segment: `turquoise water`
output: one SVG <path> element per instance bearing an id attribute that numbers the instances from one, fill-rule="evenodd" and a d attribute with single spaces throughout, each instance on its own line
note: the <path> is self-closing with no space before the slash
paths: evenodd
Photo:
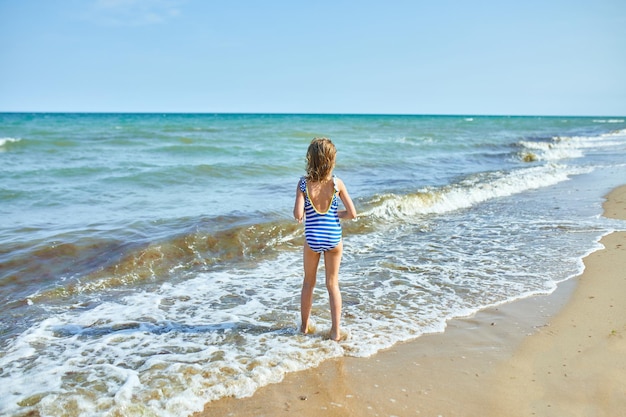
<path id="1" fill-rule="evenodd" d="M 107 414 L 180 416 L 201 409 L 206 402 L 229 395 L 245 396 L 295 370 L 313 367 L 326 359 L 342 355 L 367 356 L 401 341 L 445 329 L 445 320 L 533 294 L 552 292 L 556 284 L 581 272 L 583 256 L 598 248 L 598 239 L 609 231 L 626 229 L 624 222 L 601 218 L 603 195 L 626 179 L 626 123 L 624 118 L 326 115 L 164 114 L 0 114 L 0 400 L 0 413 L 13 416 L 35 410 L 41 415 L 103 415 Z M 360 214 L 358 221 L 344 223 L 345 251 L 340 280 L 344 302 L 343 321 L 347 339 L 338 344 L 325 339 L 330 323 L 327 296 L 322 284 L 317 290 L 313 314 L 317 333 L 309 337 L 298 334 L 302 230 L 291 218 L 296 185 L 303 172 L 306 147 L 314 136 L 329 136 L 339 148 L 336 173 L 346 183 Z"/>

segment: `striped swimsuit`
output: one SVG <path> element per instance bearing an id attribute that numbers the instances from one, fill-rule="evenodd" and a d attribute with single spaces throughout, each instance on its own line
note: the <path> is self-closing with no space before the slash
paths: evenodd
<path id="1" fill-rule="evenodd" d="M 313 251 L 318 252 L 324 252 L 333 249 L 340 243 L 342 236 L 342 230 L 338 215 L 337 187 L 333 176 L 333 184 L 334 190 L 330 206 L 327 211 L 323 213 L 318 211 L 312 203 L 309 197 L 307 187 L 306 178 L 302 177 L 300 183 L 300 190 L 305 194 L 305 234 L 306 242 Z"/>

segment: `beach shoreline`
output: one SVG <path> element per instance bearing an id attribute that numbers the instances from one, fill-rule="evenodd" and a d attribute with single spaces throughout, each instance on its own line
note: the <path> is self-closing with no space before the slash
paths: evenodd
<path id="1" fill-rule="evenodd" d="M 325 416 L 477 416 L 626 416 L 626 299 L 620 296 L 626 293 L 626 232 L 615 232 L 601 238 L 603 248 L 584 258 L 585 271 L 577 277 L 563 282 L 549 296 L 535 296 L 483 310 L 471 317 L 450 320 L 444 333 L 429 334 L 380 352 L 369 358 L 344 357 L 323 362 L 319 367 L 286 375 L 282 382 L 260 388 L 251 398 L 226 398 L 209 403 L 196 417 L 221 416 L 278 416 L 282 415 Z M 604 210 L 606 217 L 626 219 L 626 185 L 615 189 L 607 195 Z"/>

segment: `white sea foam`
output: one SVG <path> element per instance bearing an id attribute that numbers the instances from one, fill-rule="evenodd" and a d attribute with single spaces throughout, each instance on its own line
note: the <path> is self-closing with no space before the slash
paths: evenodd
<path id="1" fill-rule="evenodd" d="M 596 119 L 592 121 L 595 123 L 624 123 L 624 119 Z"/>
<path id="2" fill-rule="evenodd" d="M 485 201 L 496 198 L 509 196 L 525 191 L 553 185 L 566 180 L 572 175 L 592 172 L 593 168 L 569 167 L 562 165 L 552 164 L 516 170 L 509 173 L 484 173 L 472 176 L 459 183 L 439 188 L 427 188 L 415 194 L 399 195 L 388 194 L 380 197 L 380 203 L 369 211 L 362 214 L 363 216 L 372 215 L 378 217 L 403 217 L 421 214 L 444 213 L 460 209 L 468 208 Z"/>
<path id="3" fill-rule="evenodd" d="M 204 274 L 176 286 L 165 284 L 155 293 L 141 293 L 113 302 L 104 303 L 91 310 L 64 312 L 44 321 L 18 337 L 0 361 L 3 377 L 11 377 L 15 383 L 1 385 L 0 390 L 0 411 L 7 413 L 16 412 L 28 392 L 45 398 L 37 405 L 44 415 L 53 415 L 71 404 L 78 390 L 94 394 L 82 397 L 75 415 L 100 415 L 95 410 L 117 411 L 125 415 L 185 415 L 202 409 L 205 402 L 225 396 L 249 396 L 260 386 L 280 381 L 285 373 L 317 365 L 321 360 L 343 354 L 340 346 L 321 337 L 296 337 L 295 310 L 294 301 L 300 277 L 292 274 L 299 269 L 277 270 L 272 263 L 249 272 Z M 277 281 L 294 280 L 293 286 L 260 285 L 259 278 Z M 245 295 L 249 291 L 258 292 L 256 298 Z M 39 357 L 35 365 L 31 363 L 33 356 Z M 283 276 L 278 280 L 274 277 L 277 272 Z M 235 382 L 231 381 L 234 375 L 240 375 Z"/>
<path id="4" fill-rule="evenodd" d="M 0 148 L 4 147 L 7 145 L 14 143 L 20 142 L 21 140 L 21 138 L 16 138 L 7 137 L 3 138 L 0 138 Z"/>
<path id="5" fill-rule="evenodd" d="M 587 137 L 589 136 L 555 137 L 548 141 L 521 141 L 517 144 L 526 150 L 520 154 L 522 159 L 533 161 L 556 161 L 566 159 L 580 158 L 584 156 L 585 151 L 593 149 L 597 150 L 599 149 L 623 145 L 623 131 L 618 131 L 597 136 Z"/>
<path id="6" fill-rule="evenodd" d="M 540 142 L 522 141 L 518 143 L 526 149 L 534 151 L 531 158 L 535 160 L 552 161 L 556 161 L 571 158 L 579 158 L 584 155 L 580 145 L 579 144 L 571 143 Z M 526 156 L 527 154 L 522 155 Z"/>

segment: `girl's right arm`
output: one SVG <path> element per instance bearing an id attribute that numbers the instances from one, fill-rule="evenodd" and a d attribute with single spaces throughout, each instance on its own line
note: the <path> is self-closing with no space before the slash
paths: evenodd
<path id="1" fill-rule="evenodd" d="M 300 189 L 300 182 L 298 182 L 294 206 L 293 214 L 295 219 L 298 223 L 302 223 L 304 215 L 304 193 Z"/>

